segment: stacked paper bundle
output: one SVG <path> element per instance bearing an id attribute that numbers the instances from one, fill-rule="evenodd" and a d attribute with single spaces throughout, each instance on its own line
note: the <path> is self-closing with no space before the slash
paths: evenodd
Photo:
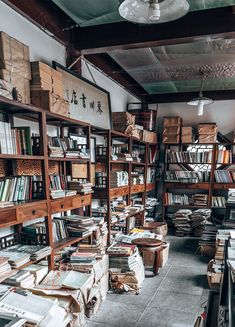
<path id="1" fill-rule="evenodd" d="M 175 234 L 178 236 L 188 236 L 192 233 L 191 232 L 190 216 L 192 213 L 192 211 L 188 209 L 180 209 L 182 210 L 178 210 L 174 215 L 173 221 L 175 226 Z"/>
<path id="2" fill-rule="evenodd" d="M 200 209 L 193 211 L 193 212 L 190 217 L 191 219 L 191 224 L 193 235 L 197 237 L 201 237 L 205 228 L 205 225 L 208 221 L 211 215 L 211 210 L 209 209 Z"/>

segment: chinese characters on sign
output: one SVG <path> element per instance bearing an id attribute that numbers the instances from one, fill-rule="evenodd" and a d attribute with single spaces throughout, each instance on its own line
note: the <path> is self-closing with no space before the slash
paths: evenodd
<path id="1" fill-rule="evenodd" d="M 78 98 L 82 101 L 79 103 L 79 101 L 77 99 L 77 93 L 79 93 L 74 90 L 75 89 L 71 90 L 71 97 L 67 88 L 66 92 L 68 101 L 72 104 L 77 105 L 77 106 L 81 105 L 83 109 L 87 109 L 88 108 L 94 111 L 95 111 L 101 115 L 103 113 L 102 102 L 99 100 L 95 102 L 94 100 L 93 100 L 89 102 L 89 106 L 87 106 L 87 98 L 85 94 L 83 93 L 82 93 L 80 98 Z"/>

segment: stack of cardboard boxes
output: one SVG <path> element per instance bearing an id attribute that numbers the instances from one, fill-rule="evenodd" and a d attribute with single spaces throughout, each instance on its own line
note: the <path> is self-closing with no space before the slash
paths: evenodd
<path id="1" fill-rule="evenodd" d="M 217 127 L 216 123 L 211 123 L 207 124 L 200 124 L 198 125 L 199 143 L 215 143 L 217 140 Z"/>
<path id="2" fill-rule="evenodd" d="M 31 62 L 32 74 L 32 78 L 30 87 L 31 91 L 31 100 L 32 104 L 33 104 L 51 112 L 66 116 L 69 116 L 69 105 L 68 101 L 64 97 L 64 93 L 63 88 L 62 77 L 61 73 L 53 69 L 49 66 L 41 62 Z"/>
<path id="3" fill-rule="evenodd" d="M 29 50 L 28 46 L 27 46 L 3 32 L 0 32 L 0 78 L 2 85 L 4 84 L 6 91 L 1 94 L 11 99 L 12 99 L 12 93 L 14 99 L 26 104 L 30 104 L 30 86 L 31 72 L 30 65 Z"/>
<path id="4" fill-rule="evenodd" d="M 175 116 L 177 117 L 164 117 L 163 126 L 163 143 L 167 144 L 176 144 L 180 143 L 181 130 L 182 124 L 182 118 Z"/>
<path id="5" fill-rule="evenodd" d="M 193 138 L 193 128 L 191 127 L 182 127 L 181 130 L 181 142 L 184 143 L 193 143 L 194 139 Z"/>

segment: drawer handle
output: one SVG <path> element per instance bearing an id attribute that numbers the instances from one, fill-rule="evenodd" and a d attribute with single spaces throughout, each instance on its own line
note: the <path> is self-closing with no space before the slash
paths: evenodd
<path id="1" fill-rule="evenodd" d="M 37 210 L 32 210 L 32 214 L 35 215 L 36 211 Z"/>
<path id="2" fill-rule="evenodd" d="M 84 200 L 84 199 L 82 199 L 81 201 L 83 204 Z"/>
<path id="3" fill-rule="evenodd" d="M 63 209 L 64 208 L 64 204 L 61 204 L 61 208 Z"/>

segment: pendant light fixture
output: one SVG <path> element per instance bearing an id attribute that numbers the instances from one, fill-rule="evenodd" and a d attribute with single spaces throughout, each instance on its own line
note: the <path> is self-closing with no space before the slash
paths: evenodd
<path id="1" fill-rule="evenodd" d="M 125 19 L 134 23 L 151 24 L 162 23 L 172 21 L 178 19 L 187 14 L 189 7 L 187 0 L 124 0 L 119 7 L 119 14 Z"/>
<path id="2" fill-rule="evenodd" d="M 205 78 L 204 73 L 202 72 L 200 72 L 201 78 L 201 86 L 200 90 L 199 95 L 198 97 L 191 100 L 186 104 L 193 106 L 197 106 L 198 110 L 198 116 L 202 116 L 204 111 L 204 107 L 205 105 L 209 105 L 213 103 L 214 101 L 211 99 L 203 96 L 203 89 Z"/>

